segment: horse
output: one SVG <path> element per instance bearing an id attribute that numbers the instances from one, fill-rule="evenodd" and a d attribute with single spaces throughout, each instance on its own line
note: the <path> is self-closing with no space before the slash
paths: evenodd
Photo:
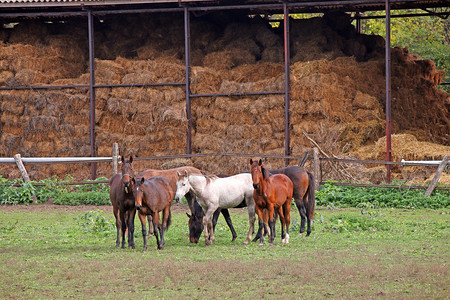
<path id="1" fill-rule="evenodd" d="M 174 201 L 179 202 L 184 195 L 186 199 L 191 213 L 192 214 L 186 213 L 189 219 L 188 223 L 189 229 L 189 239 L 191 243 L 198 243 L 201 234 L 203 230 L 203 220 L 204 212 L 198 204 L 194 195 L 189 191 L 185 194 Z M 149 178 L 153 176 L 160 176 L 168 178 L 175 187 L 178 180 L 178 176 L 177 173 L 182 173 L 186 172 L 193 175 L 202 175 L 204 172 L 194 167 L 188 166 L 184 166 L 165 170 L 149 169 L 143 171 L 138 174 L 138 177 Z M 219 210 L 214 213 L 213 219 L 215 220 L 214 227 L 221 212 L 233 234 L 233 241 L 236 239 L 237 235 L 232 225 L 230 216 L 228 210 Z"/>
<path id="2" fill-rule="evenodd" d="M 315 206 L 315 195 L 314 178 L 312 174 L 308 171 L 300 167 L 296 166 L 289 166 L 287 167 L 273 170 L 269 170 L 269 174 L 283 174 L 289 177 L 293 184 L 293 196 L 298 210 L 301 218 L 301 224 L 299 232 L 301 234 L 303 234 L 305 230 L 305 223 L 307 223 L 307 232 L 306 236 L 309 236 L 311 233 L 311 222 L 314 218 Z"/>
<path id="3" fill-rule="evenodd" d="M 122 235 L 122 248 L 125 248 L 125 235 L 128 230 L 128 246 L 133 249 L 135 249 L 134 240 L 134 224 L 135 212 L 136 214 L 134 196 L 132 190 L 132 178 L 134 178 L 134 172 L 132 164 L 133 160 L 132 156 L 126 161 L 122 155 L 122 162 L 121 173 L 116 174 L 109 180 L 110 190 L 110 200 L 113 207 L 113 211 L 116 221 L 116 228 L 117 234 L 116 243 L 116 247 L 119 247 L 120 243 L 120 235 Z"/>
<path id="4" fill-rule="evenodd" d="M 135 197 L 135 206 L 138 211 L 138 215 L 141 222 L 142 227 L 143 243 L 144 241 L 143 251 L 147 250 L 146 215 L 151 215 L 154 233 L 157 244 L 157 249 L 162 250 L 165 244 L 164 237 L 164 231 L 168 229 L 171 223 L 171 213 L 170 208 L 175 195 L 175 191 L 169 179 L 159 176 L 155 176 L 148 179 L 142 178 L 132 179 L 133 183 L 133 193 Z M 159 214 L 162 210 L 162 225 L 160 222 L 160 216 Z M 158 233 L 160 237 L 159 240 Z"/>
<path id="5" fill-rule="evenodd" d="M 244 198 L 248 208 L 250 228 L 246 239 L 243 243 L 248 243 L 251 239 L 253 233 L 255 218 L 255 205 L 253 199 L 253 195 L 252 180 L 250 174 L 245 173 L 223 178 L 215 176 L 199 175 L 188 174 L 188 172 L 183 173 L 178 173 L 177 191 L 175 196 L 176 200 L 188 191 L 192 191 L 196 197 L 199 205 L 202 207 L 205 217 L 203 221 L 205 242 L 206 245 L 211 245 L 214 240 L 214 230 L 211 218 L 214 212 L 220 208 L 230 208 L 239 206 Z"/>
<path id="6" fill-rule="evenodd" d="M 262 161 L 261 159 L 257 162 L 250 159 L 250 171 L 254 190 L 253 192 L 253 196 L 255 203 L 255 209 L 258 216 L 260 225 L 264 224 L 269 234 L 269 243 L 273 244 L 275 228 L 275 221 L 273 215 L 274 210 L 276 210 L 280 219 L 282 232 L 281 236 L 283 244 L 289 244 L 289 238 L 290 212 L 293 193 L 293 183 L 285 174 L 277 174 L 270 176 L 268 171 L 262 165 Z M 262 245 L 265 237 L 261 234 L 260 241 L 260 245 Z"/>

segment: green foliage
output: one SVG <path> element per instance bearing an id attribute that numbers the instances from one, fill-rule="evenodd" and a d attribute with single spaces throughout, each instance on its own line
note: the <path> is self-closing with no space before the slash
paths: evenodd
<path id="1" fill-rule="evenodd" d="M 108 233 L 114 230 L 114 223 L 107 217 L 105 215 L 103 211 L 96 209 L 97 210 L 88 211 L 81 217 L 78 220 L 78 225 L 82 228 L 84 232 L 101 233 Z"/>
<path id="2" fill-rule="evenodd" d="M 61 194 L 58 198 L 53 201 L 54 204 L 66 205 L 70 205 L 74 206 L 79 205 L 109 205 L 110 203 L 109 197 L 109 193 L 101 191 L 93 191 L 91 192 L 70 192 Z"/>
<path id="3" fill-rule="evenodd" d="M 387 220 L 377 219 L 374 215 L 370 216 L 364 215 L 359 216 L 344 214 L 338 214 L 331 217 L 329 221 L 324 224 L 324 231 L 336 232 L 337 233 L 352 231 L 387 231 L 391 230 L 391 222 Z"/>
<path id="4" fill-rule="evenodd" d="M 96 205 L 102 205 L 109 204 L 109 185 L 106 183 L 90 184 L 68 185 L 62 185 L 63 181 L 53 178 L 47 179 L 40 181 L 33 181 L 26 183 L 19 179 L 10 181 L 0 176 L 0 204 L 14 205 L 23 204 L 29 204 L 33 203 L 33 193 L 37 198 L 39 203 L 43 203 L 54 198 L 54 203 L 58 204 L 75 205 L 89 204 Z M 64 181 L 70 183 L 74 179 L 68 176 Z M 95 181 L 102 181 L 107 180 L 106 178 L 99 178 Z"/>
<path id="5" fill-rule="evenodd" d="M 33 203 L 33 199 L 32 194 L 35 190 L 35 189 L 31 182 L 26 183 L 19 179 L 13 181 L 9 181 L 5 179 L 0 177 L 0 204 L 29 204 Z"/>
<path id="6" fill-rule="evenodd" d="M 400 208 L 429 208 L 433 209 L 446 208 L 450 207 L 450 195 L 449 191 L 435 190 L 430 197 L 424 197 L 424 190 L 415 190 L 388 188 L 380 188 L 372 187 L 368 188 L 360 187 L 354 187 L 336 186 L 328 182 L 322 186 L 316 194 L 317 205 L 336 207 L 359 207 L 363 209 L 368 207 L 373 208 L 385 207 Z"/>

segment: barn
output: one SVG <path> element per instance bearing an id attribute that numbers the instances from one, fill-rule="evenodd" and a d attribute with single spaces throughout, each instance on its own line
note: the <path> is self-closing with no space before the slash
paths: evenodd
<path id="1" fill-rule="evenodd" d="M 439 159 L 449 151 L 449 94 L 437 88 L 444 76 L 431 61 L 421 59 L 409 53 L 407 48 L 391 48 L 388 39 L 359 32 L 357 24 L 364 12 L 386 10 L 386 22 L 389 26 L 390 10 L 419 8 L 429 15 L 435 9 L 449 6 L 449 0 L 401 1 L 350 0 L 346 1 L 268 1 L 260 0 L 238 1 L 123 1 L 119 0 L 81 1 L 0 0 L 0 41 L 0 82 L 1 98 L 0 157 L 11 157 L 18 153 L 27 157 L 70 156 L 110 156 L 113 142 L 119 144 L 121 154 L 142 158 L 189 155 L 181 161 L 215 173 L 237 173 L 247 169 L 246 159 L 238 154 L 262 154 L 276 157 L 267 162 L 269 169 L 297 162 L 314 140 L 325 152 L 378 160 L 423 159 Z M 28 168 L 33 180 L 70 174 L 76 178 L 110 176 L 110 165 L 51 165 Z M 179 159 L 142 160 L 141 168 L 164 168 L 179 163 Z M 0 166 L 0 171 L 7 177 L 19 177 L 11 166 Z M 295 19 L 293 14 L 312 14 L 310 19 Z M 367 178 L 369 173 L 361 172 L 361 178 Z"/>

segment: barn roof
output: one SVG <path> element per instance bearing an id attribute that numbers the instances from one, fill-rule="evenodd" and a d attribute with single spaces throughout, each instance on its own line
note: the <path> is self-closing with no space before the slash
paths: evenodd
<path id="1" fill-rule="evenodd" d="M 0 0 L 0 17 L 14 17 L 14 14 L 27 13 L 42 13 L 68 11 L 77 12 L 89 8 L 95 11 L 100 11 L 104 10 L 114 14 L 114 11 L 137 9 L 161 9 L 159 10 L 181 8 L 185 6 L 203 11 L 214 10 L 241 9 L 248 10 L 255 13 L 261 12 L 280 13 L 283 6 L 283 1 L 275 0 L 181 0 Z M 351 12 L 357 12 L 385 10 L 385 0 L 325 0 L 321 1 L 293 0 L 284 1 L 288 6 L 291 13 L 302 12 L 323 12 L 331 10 L 335 10 Z M 426 10 L 438 8 L 446 10 L 447 15 L 450 4 L 450 0 L 390 0 L 391 9 L 421 9 Z"/>

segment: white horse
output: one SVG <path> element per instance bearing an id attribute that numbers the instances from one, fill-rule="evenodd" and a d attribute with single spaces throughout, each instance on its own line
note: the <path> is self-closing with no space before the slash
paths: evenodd
<path id="1" fill-rule="evenodd" d="M 204 227 L 205 244 L 210 245 L 215 238 L 212 222 L 212 214 L 219 208 L 232 208 L 238 206 L 245 199 L 248 209 L 250 227 L 247 238 L 243 243 L 247 243 L 251 240 L 254 228 L 255 216 L 255 203 L 253 199 L 253 193 L 254 189 L 251 174 L 245 173 L 223 178 L 219 178 L 216 176 L 210 176 L 189 174 L 185 171 L 184 173 L 178 173 L 177 190 L 175 200 L 181 199 L 187 192 L 191 191 L 196 195 L 198 203 L 202 207 L 205 217 L 203 221 Z"/>

